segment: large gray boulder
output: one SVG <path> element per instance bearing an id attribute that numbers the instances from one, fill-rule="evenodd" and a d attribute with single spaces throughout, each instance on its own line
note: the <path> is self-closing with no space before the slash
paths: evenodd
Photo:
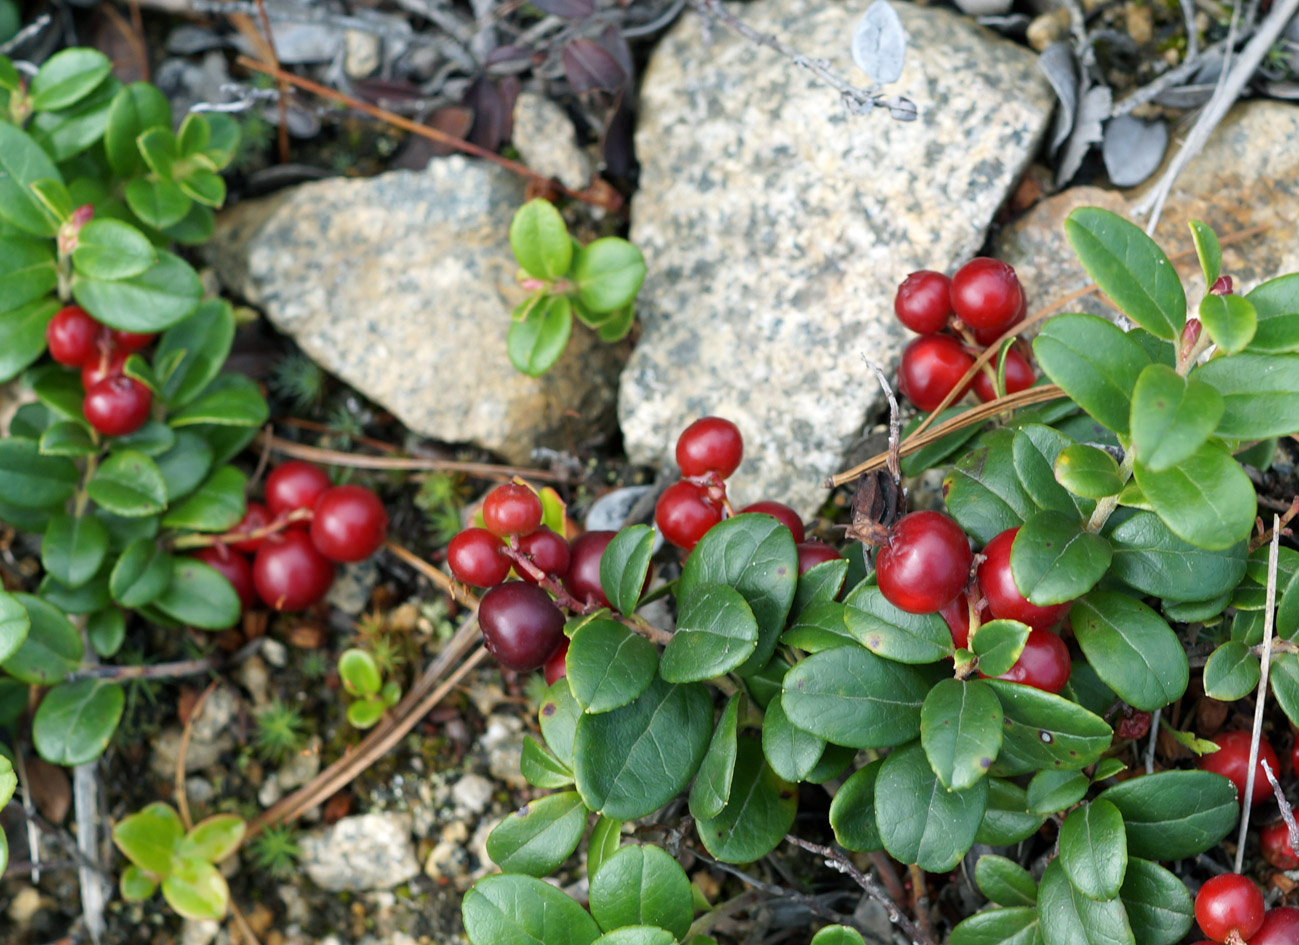
<path id="1" fill-rule="evenodd" d="M 824 495 L 820 482 L 835 470 L 882 398 L 860 355 L 892 367 L 909 336 L 891 315 L 892 292 L 908 272 L 921 268 L 948 270 L 977 252 L 988 224 L 1028 162 L 1051 116 L 1053 97 L 1029 52 L 946 10 L 895 3 L 910 40 L 905 70 L 893 89 L 916 102 L 920 118 L 911 124 L 892 121 L 884 111 L 858 118 L 847 113 L 833 90 L 772 52 L 715 25 L 706 46 L 701 18 L 686 15 L 655 51 L 644 78 L 637 143 L 643 173 L 632 210 L 632 239 L 645 253 L 650 271 L 637 308 L 644 331 L 620 382 L 619 417 L 628 450 L 636 462 L 669 462 L 677 433 L 693 418 L 710 412 L 733 418 L 746 436 L 746 458 L 732 485 L 742 501 L 769 495 L 809 513 Z M 849 40 L 866 4 L 827 3 L 822 0 L 761 0 L 735 8 L 754 28 L 774 34 L 867 85 L 869 80 L 850 65 Z"/>

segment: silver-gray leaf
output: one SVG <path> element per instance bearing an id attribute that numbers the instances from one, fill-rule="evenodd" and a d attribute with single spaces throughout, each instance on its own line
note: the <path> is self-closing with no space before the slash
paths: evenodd
<path id="1" fill-rule="evenodd" d="M 877 83 L 884 84 L 895 82 L 900 76 L 904 64 L 907 42 L 906 35 L 898 15 L 886 0 L 875 0 L 859 21 L 852 37 L 851 52 L 854 62 Z"/>
<path id="2" fill-rule="evenodd" d="M 1088 151 L 1103 138 L 1102 122 L 1109 116 L 1112 105 L 1112 92 L 1107 86 L 1095 86 L 1086 90 L 1081 96 L 1074 128 L 1057 167 L 1056 182 L 1057 187 L 1062 186 L 1074 177 Z"/>
<path id="3" fill-rule="evenodd" d="M 1111 120 L 1105 124 L 1102 155 L 1111 183 L 1121 187 L 1134 186 L 1146 180 L 1160 165 L 1169 141 L 1167 125 L 1161 121 L 1149 122 L 1124 114 Z"/>
<path id="4" fill-rule="evenodd" d="M 1066 42 L 1051 43 L 1038 58 L 1038 68 L 1045 75 L 1055 91 L 1060 103 L 1051 140 L 1051 152 L 1055 153 L 1068 137 L 1073 128 L 1078 98 L 1078 80 L 1075 60 L 1070 44 Z"/>

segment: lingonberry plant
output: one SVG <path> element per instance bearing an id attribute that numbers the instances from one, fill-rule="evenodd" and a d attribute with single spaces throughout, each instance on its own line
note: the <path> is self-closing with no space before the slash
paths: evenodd
<path id="1" fill-rule="evenodd" d="M 1057 314 L 1027 348 L 1013 341 L 1027 302 L 1011 267 L 977 258 L 951 278 L 929 271 L 907 277 L 894 306 L 900 320 L 926 334 L 904 354 L 899 387 L 924 409 L 956 401 L 937 421 L 977 408 L 959 403 L 981 347 L 998 345 L 984 396 L 997 395 L 971 422 L 862 476 L 843 554 L 803 555 L 804 524 L 792 510 L 766 503 L 734 513 L 725 481 L 743 473 L 741 432 L 721 418 L 705 418 L 683 431 L 676 456 L 683 476 L 661 495 L 654 519 L 682 563 L 680 577 L 649 597 L 674 596 L 675 628 L 654 627 L 643 615 L 655 537 L 647 525 L 582 536 L 544 565 L 524 546 L 536 509 L 503 528 L 464 531 L 451 545 L 450 566 L 461 581 L 490 587 L 478 614 L 489 647 L 508 669 L 544 669 L 549 687 L 538 711 L 542 740 L 526 739 L 521 773 L 547 794 L 509 817 L 491 833 L 487 851 L 505 873 L 479 881 L 462 907 L 471 943 L 560 940 L 570 943 L 707 941 L 717 913 L 699 911 L 677 859 L 654 846 L 624 842 L 622 823 L 646 818 L 721 863 L 751 863 L 786 842 L 848 859 L 803 837 L 830 836 L 848 853 L 879 851 L 917 868 L 912 879 L 955 870 L 976 843 L 1047 853 L 1040 875 L 1001 855 L 979 856 L 973 878 L 991 906 L 955 925 L 950 945 L 1009 943 L 1175 945 L 1201 916 L 1202 932 L 1217 941 L 1286 940 L 1287 910 L 1267 912 L 1250 879 L 1232 874 L 1204 884 L 1198 899 L 1161 861 L 1190 859 L 1216 846 L 1237 824 L 1253 740 L 1251 733 L 1204 738 L 1157 723 L 1175 741 L 1206 757 L 1196 766 L 1130 766 L 1135 740 L 1188 691 L 1194 662 L 1207 694 L 1230 702 L 1256 690 L 1267 657 L 1272 698 L 1299 725 L 1299 553 L 1283 548 L 1276 563 L 1276 620 L 1265 620 L 1269 544 L 1253 532 L 1258 501 L 1249 471 L 1270 466 L 1277 438 L 1299 432 L 1299 275 L 1282 276 L 1239 296 L 1222 280 L 1219 245 L 1207 226 L 1192 227 L 1209 291 L 1189 321 L 1185 293 L 1169 259 L 1136 226 L 1090 207 L 1071 214 L 1065 232 L 1087 271 L 1134 328 L 1087 314 Z M 907 512 L 901 478 L 947 462 L 943 511 Z M 588 908 L 543 881 L 578 849 L 595 814 L 587 843 Z M 795 817 L 811 787 L 831 791 L 827 825 Z M 835 926 L 815 941 L 860 942 L 856 931 Z M 908 941 L 936 941 L 895 910 Z M 1035 401 L 1005 394 L 1050 381 Z M 1265 803 L 1269 781 L 1258 773 L 1251 796 Z M 1258 755 L 1276 775 L 1276 755 L 1264 741 Z"/>
<path id="2" fill-rule="evenodd" d="M 538 198 L 528 202 L 516 213 L 510 228 L 510 244 L 520 269 L 518 276 L 522 286 L 532 294 L 512 311 L 513 322 L 508 332 L 507 349 L 511 362 L 521 372 L 535 377 L 544 374 L 556 363 L 569 342 L 574 316 L 606 342 L 618 342 L 630 332 L 634 319 L 634 302 L 646 274 L 644 258 L 637 248 L 621 237 L 603 237 L 581 247 L 570 235 L 559 211 L 548 201 Z"/>
<path id="3" fill-rule="evenodd" d="M 358 648 L 349 648 L 342 653 L 338 662 L 339 677 L 345 690 L 353 699 L 347 710 L 347 717 L 350 724 L 359 729 L 366 729 L 374 726 L 388 709 L 400 701 L 401 691 L 399 684 L 394 680 L 384 681 L 377 662 L 369 652 Z"/>

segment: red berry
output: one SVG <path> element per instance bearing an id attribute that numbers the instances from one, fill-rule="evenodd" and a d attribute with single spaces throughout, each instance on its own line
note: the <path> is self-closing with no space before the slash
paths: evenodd
<path id="1" fill-rule="evenodd" d="M 801 541 L 796 546 L 798 559 L 798 573 L 800 577 L 812 568 L 828 561 L 839 560 L 843 557 L 838 551 L 829 545 L 817 540 Z"/>
<path id="2" fill-rule="evenodd" d="M 63 308 L 53 316 L 46 328 L 46 337 L 51 357 L 57 362 L 66 366 L 81 367 L 97 357 L 99 353 L 96 343 L 102 325 L 80 307 L 74 305 Z"/>
<path id="3" fill-rule="evenodd" d="M 999 340 L 1006 331 L 1023 321 L 1027 314 L 1027 303 L 1021 292 L 1021 302 L 1019 310 L 1015 317 L 1007 325 L 991 329 L 972 329 L 973 336 L 977 344 L 987 347 Z"/>
<path id="4" fill-rule="evenodd" d="M 100 381 L 122 375 L 125 363 L 131 353 L 108 348 L 97 347 L 96 353 L 88 361 L 84 362 L 81 371 L 81 381 L 84 390 L 88 390 Z"/>
<path id="5" fill-rule="evenodd" d="M 265 505 L 259 502 L 251 500 L 247 502 L 244 517 L 230 531 L 234 533 L 249 533 L 266 527 L 271 522 L 271 516 Z M 260 547 L 265 538 L 255 538 L 230 543 L 232 548 L 247 553 L 255 553 Z"/>
<path id="6" fill-rule="evenodd" d="M 1125 716 L 1119 720 L 1115 730 L 1120 739 L 1129 740 L 1137 740 L 1145 737 L 1149 732 L 1151 721 L 1150 713 L 1143 711 L 1135 711 L 1125 708 Z M 1130 711 L 1130 715 L 1126 714 Z"/>
<path id="7" fill-rule="evenodd" d="M 156 333 L 138 333 L 120 330 L 112 330 L 111 337 L 116 347 L 127 352 L 136 352 L 148 346 L 156 336 Z"/>
<path id="8" fill-rule="evenodd" d="M 1292 772 L 1299 773 L 1299 737 L 1297 737 L 1293 745 L 1290 759 Z"/>
<path id="9" fill-rule="evenodd" d="M 86 419 L 97 431 L 107 436 L 121 436 L 136 432 L 149 418 L 153 396 L 148 388 L 133 379 L 120 375 L 100 381 L 87 390 L 83 402 L 83 412 Z"/>
<path id="10" fill-rule="evenodd" d="M 548 685 L 552 685 L 560 679 L 566 677 L 566 658 L 569 647 L 569 640 L 565 637 L 543 666 L 544 677 Z"/>
<path id="11" fill-rule="evenodd" d="M 448 563 L 455 577 L 463 583 L 479 587 L 492 587 L 504 581 L 511 569 L 511 562 L 503 553 L 504 546 L 500 538 L 483 528 L 470 528 L 459 533 L 450 542 L 447 554 Z"/>
<path id="12" fill-rule="evenodd" d="M 1030 364 L 1019 352 L 1012 348 L 1007 354 L 1005 368 L 1005 393 L 1010 394 L 1030 388 L 1037 378 Z M 996 398 L 995 385 L 985 370 L 981 369 L 976 375 L 972 387 L 980 401 L 987 402 Z M 986 366 L 995 374 L 996 368 L 996 358 Z"/>
<path id="13" fill-rule="evenodd" d="M 914 340 L 904 349 L 897 375 L 898 386 L 901 393 L 921 410 L 932 411 L 937 407 L 973 365 L 975 358 L 965 350 L 956 339 L 946 335 L 926 335 Z M 963 396 L 968 389 L 968 384 L 956 398 Z"/>
<path id="14" fill-rule="evenodd" d="M 952 276 L 950 296 L 953 311 L 966 325 L 975 330 L 1002 331 L 1013 322 L 1024 300 L 1022 289 L 1013 268 L 999 260 L 986 257 L 978 257 L 965 264 Z"/>
<path id="15" fill-rule="evenodd" d="M 655 511 L 655 519 L 659 529 L 666 540 L 688 551 L 694 547 L 707 531 L 722 520 L 723 507 L 710 499 L 705 488 L 683 480 L 668 487 L 658 499 Z"/>
<path id="16" fill-rule="evenodd" d="M 878 585 L 885 598 L 899 609 L 916 614 L 934 613 L 957 597 L 968 581 L 972 556 L 965 534 L 954 520 L 937 511 L 924 510 L 906 514 L 893 527 L 887 544 L 877 552 L 875 564 Z"/>
<path id="17" fill-rule="evenodd" d="M 564 586 L 570 595 L 579 602 L 593 601 L 601 607 L 611 607 L 610 603 L 603 590 L 600 579 L 600 562 L 603 552 L 617 533 L 612 531 L 590 531 L 573 540 L 570 551 L 571 557 L 569 568 L 563 579 Z"/>
<path id="18" fill-rule="evenodd" d="M 1262 894 L 1254 883 L 1244 876 L 1232 873 L 1215 876 L 1202 886 L 1195 899 L 1195 915 L 1201 931 L 1214 942 L 1226 943 L 1233 934 L 1241 940 L 1248 939 L 1261 928 L 1264 920 L 1265 906 Z"/>
<path id="19" fill-rule="evenodd" d="M 950 297 L 950 281 L 943 273 L 927 270 L 910 273 L 898 288 L 894 303 L 895 314 L 901 323 L 918 334 L 932 334 L 940 331 L 945 327 L 952 312 Z"/>
<path id="20" fill-rule="evenodd" d="M 281 611 L 297 611 L 313 605 L 326 595 L 334 579 L 334 565 L 318 551 L 305 529 L 293 528 L 267 537 L 255 557 L 253 567 L 254 584 L 259 597 L 271 608 Z"/>
<path id="21" fill-rule="evenodd" d="M 487 648 L 502 666 L 520 672 L 527 672 L 541 667 L 564 640 L 564 616 L 545 591 L 534 585 L 516 581 L 495 586 L 483 596 L 479 606 L 478 619 Z"/>
<path id="22" fill-rule="evenodd" d="M 1071 602 L 1046 606 L 1034 605 L 1023 596 L 1014 581 L 1010 562 L 1011 548 L 1019 528 L 1015 527 L 1002 532 L 989 542 L 982 552 L 985 559 L 978 567 L 977 574 L 979 586 L 987 605 L 991 618 L 1016 620 L 1036 629 L 1045 629 L 1057 623 L 1069 609 Z"/>
<path id="23" fill-rule="evenodd" d="M 329 476 L 321 467 L 302 461 L 294 460 L 285 463 L 272 470 L 267 478 L 265 486 L 265 502 L 271 514 L 276 517 L 302 509 L 311 509 L 323 493 L 333 485 Z"/>
<path id="24" fill-rule="evenodd" d="M 795 543 L 803 543 L 805 536 L 805 530 L 802 520 L 796 511 L 784 504 L 776 501 L 765 500 L 749 505 L 741 510 L 741 514 L 748 513 L 757 513 L 769 515 L 788 528 L 793 536 Z"/>
<path id="25" fill-rule="evenodd" d="M 363 560 L 376 552 L 383 544 L 386 538 L 389 521 L 384 505 L 372 490 L 358 485 L 344 485 L 327 489 L 315 503 L 310 528 L 310 536 L 319 551 L 326 557 L 337 562 L 353 562 Z"/>
<path id="26" fill-rule="evenodd" d="M 495 487 L 485 498 L 482 509 L 485 528 L 503 538 L 511 535 L 524 536 L 531 534 L 540 526 L 543 515 L 542 505 L 537 495 L 529 487 L 516 483 L 507 483 Z"/>
<path id="27" fill-rule="evenodd" d="M 1262 924 L 1254 935 L 1249 938 L 1248 945 L 1294 945 L 1299 942 L 1299 908 L 1289 907 L 1278 907 L 1270 910 L 1265 914 Z"/>
<path id="28" fill-rule="evenodd" d="M 568 542 L 556 532 L 544 526 L 519 540 L 519 550 L 530 557 L 534 565 L 545 574 L 561 578 L 568 573 L 571 560 L 571 552 Z M 536 583 L 525 571 L 520 570 L 520 576 L 525 580 Z"/>
<path id="29" fill-rule="evenodd" d="M 1267 826 L 1261 831 L 1260 838 L 1261 851 L 1265 860 L 1275 868 L 1283 870 L 1292 870 L 1299 869 L 1299 859 L 1290 843 L 1288 826 L 1283 821 Z"/>
<path id="30" fill-rule="evenodd" d="M 722 418 L 709 416 L 691 423 L 681 434 L 676 444 L 676 460 L 684 477 L 699 477 L 713 471 L 724 480 L 736 471 L 742 459 L 743 445 L 740 431 L 733 422 Z"/>
<path id="31" fill-rule="evenodd" d="M 1235 731 L 1217 734 L 1212 740 L 1220 747 L 1218 751 L 1201 756 L 1198 763 L 1201 769 L 1222 775 L 1232 781 L 1236 789 L 1238 801 L 1243 798 L 1249 770 L 1248 762 L 1252 737 L 1250 732 Z M 1275 775 L 1279 772 L 1279 763 L 1276 753 L 1265 739 L 1260 739 L 1251 801 L 1255 805 L 1272 796 L 1272 790 L 1261 763 L 1265 760 Z"/>
<path id="32" fill-rule="evenodd" d="M 1071 662 L 1068 647 L 1060 637 L 1048 630 L 1032 629 L 1029 634 L 1020 657 L 1010 670 L 995 678 L 1026 685 L 1051 693 L 1059 693 L 1068 681 L 1071 670 Z"/>
<path id="33" fill-rule="evenodd" d="M 951 633 L 954 645 L 958 648 L 968 649 L 968 643 L 970 619 L 969 602 L 966 594 L 961 593 L 953 600 L 939 609 L 939 614 L 947 625 Z"/>
<path id="34" fill-rule="evenodd" d="M 252 565 L 245 556 L 226 547 L 213 546 L 201 549 L 195 552 L 192 557 L 210 566 L 220 573 L 230 583 L 240 600 L 242 609 L 246 611 L 254 606 L 256 600 Z"/>

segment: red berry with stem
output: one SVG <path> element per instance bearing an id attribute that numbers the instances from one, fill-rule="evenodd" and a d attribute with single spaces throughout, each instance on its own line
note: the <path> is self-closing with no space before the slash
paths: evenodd
<path id="1" fill-rule="evenodd" d="M 841 560 L 842 556 L 836 549 L 821 541 L 810 540 L 797 543 L 796 547 L 798 558 L 798 575 L 801 577 L 814 567 L 828 561 Z"/>
<path id="2" fill-rule="evenodd" d="M 668 487 L 658 499 L 655 511 L 655 522 L 666 540 L 688 551 L 694 547 L 707 531 L 722 520 L 723 507 L 708 497 L 706 488 L 683 480 Z"/>
<path id="3" fill-rule="evenodd" d="M 114 345 L 121 350 L 128 352 L 134 352 L 139 351 L 148 346 L 156 337 L 156 333 L 138 333 L 120 330 L 113 330 L 111 334 Z"/>
<path id="4" fill-rule="evenodd" d="M 1195 916 L 1201 930 L 1208 938 L 1216 942 L 1241 945 L 1259 930 L 1264 921 L 1265 905 L 1261 892 L 1251 880 L 1235 873 L 1214 876 L 1202 886 L 1195 900 Z"/>
<path id="5" fill-rule="evenodd" d="M 382 502 L 372 490 L 358 485 L 343 485 L 327 489 L 314 504 L 309 536 L 319 551 L 326 557 L 337 562 L 353 562 L 363 560 L 376 552 L 386 540 L 389 519 Z"/>
<path id="6" fill-rule="evenodd" d="M 273 609 L 281 611 L 298 611 L 315 604 L 327 594 L 334 578 L 334 565 L 318 551 L 305 529 L 293 528 L 267 537 L 255 557 L 253 565 L 254 585 L 259 597 Z"/>
<path id="7" fill-rule="evenodd" d="M 1249 768 L 1249 758 L 1252 736 L 1250 732 L 1234 731 L 1216 735 L 1212 739 L 1218 746 L 1218 751 L 1201 756 L 1198 762 L 1200 768 L 1224 776 L 1233 782 L 1239 802 L 1244 796 Z M 1265 760 L 1275 775 L 1279 770 L 1279 763 L 1276 753 L 1266 740 L 1261 738 L 1259 742 L 1252 795 L 1252 804 L 1257 805 L 1273 794 L 1262 765 Z"/>
<path id="8" fill-rule="evenodd" d="M 946 335 L 926 335 L 914 340 L 904 349 L 897 374 L 898 386 L 901 393 L 920 409 L 926 411 L 934 411 L 974 364 L 974 357 L 967 352 L 956 339 Z M 957 395 L 958 400 L 968 390 L 968 386 Z"/>
<path id="9" fill-rule="evenodd" d="M 571 559 L 567 573 L 563 579 L 564 587 L 574 599 L 583 604 L 592 601 L 600 607 L 611 607 L 610 603 L 603 590 L 600 579 L 600 560 L 605 549 L 616 535 L 614 531 L 597 531 L 587 532 L 572 541 L 570 548 Z"/>
<path id="10" fill-rule="evenodd" d="M 875 564 L 878 586 L 886 599 L 901 610 L 917 614 L 933 613 L 957 597 L 968 581 L 972 555 L 965 534 L 953 519 L 937 511 L 923 510 L 906 514 L 894 526 L 889 535 L 888 543 L 877 552 Z"/>
<path id="11" fill-rule="evenodd" d="M 278 466 L 268 475 L 265 486 L 265 502 L 271 514 L 277 517 L 302 509 L 311 509 L 322 494 L 332 486 L 329 476 L 321 467 L 303 461 L 293 460 Z"/>
<path id="12" fill-rule="evenodd" d="M 1009 324 L 991 329 L 971 329 L 975 342 L 980 345 L 986 347 L 995 343 L 1010 329 L 1022 322 L 1027 314 L 1027 305 L 1026 300 L 1021 294 L 1021 304 L 1018 312 Z"/>
<path id="13" fill-rule="evenodd" d="M 566 658 L 569 647 L 569 640 L 565 637 L 543 666 L 544 677 L 548 686 L 553 684 L 566 676 Z"/>
<path id="14" fill-rule="evenodd" d="M 1269 910 L 1265 915 L 1263 921 L 1257 932 L 1249 938 L 1248 945 L 1294 945 L 1299 942 L 1299 908 L 1289 907 L 1279 907 Z"/>
<path id="15" fill-rule="evenodd" d="M 246 611 L 255 605 L 256 598 L 252 566 L 246 557 L 227 546 L 215 546 L 200 549 L 193 553 L 192 557 L 208 565 L 220 573 L 232 586 L 240 600 L 242 610 Z"/>
<path id="16" fill-rule="evenodd" d="M 1034 605 L 1022 594 L 1014 581 L 1010 560 L 1012 545 L 1019 529 L 1015 527 L 998 534 L 983 550 L 984 561 L 979 564 L 977 571 L 979 587 L 987 604 L 988 612 L 992 618 L 1017 620 L 1035 629 L 1044 629 L 1052 626 L 1062 618 L 1071 606 L 1071 602 L 1045 606 Z"/>
<path id="17" fill-rule="evenodd" d="M 1260 834 L 1260 847 L 1264 859 L 1275 868 L 1283 870 L 1292 870 L 1299 869 L 1299 857 L 1290 843 L 1288 826 L 1283 821 L 1264 827 Z"/>
<path id="18" fill-rule="evenodd" d="M 995 678 L 1025 685 L 1051 693 L 1059 693 L 1068 681 L 1071 671 L 1071 663 L 1068 647 L 1060 637 L 1049 630 L 1031 629 L 1019 658 L 1009 671 Z"/>
<path id="19" fill-rule="evenodd" d="M 958 648 L 968 649 L 968 643 L 970 620 L 969 600 L 965 593 L 961 593 L 953 600 L 939 609 L 939 614 L 947 625 L 951 633 L 954 645 Z"/>
<path id="20" fill-rule="evenodd" d="M 1024 299 L 1023 291 L 1013 268 L 999 260 L 987 257 L 977 257 L 958 269 L 951 281 L 950 298 L 953 311 L 966 325 L 975 330 L 1003 331 L 1016 319 Z"/>
<path id="21" fill-rule="evenodd" d="M 695 421 L 682 432 L 677 442 L 675 454 L 677 463 L 684 477 L 699 477 L 714 471 L 720 478 L 725 479 L 735 472 L 742 460 L 743 444 L 740 432 L 734 423 L 723 418 L 708 416 Z"/>
<path id="22" fill-rule="evenodd" d="M 80 306 L 66 306 L 55 314 L 46 327 L 46 338 L 51 357 L 57 362 L 67 366 L 80 367 L 97 358 L 99 351 L 96 343 L 102 326 Z"/>
<path id="23" fill-rule="evenodd" d="M 769 500 L 765 500 L 749 505 L 741 510 L 741 514 L 748 513 L 757 513 L 769 515 L 787 527 L 793 536 L 795 543 L 800 543 L 804 541 L 805 535 L 804 523 L 798 513 L 789 506 L 779 502 Z"/>
<path id="24" fill-rule="evenodd" d="M 100 381 L 87 390 L 83 402 L 83 412 L 86 419 L 98 432 L 107 436 L 123 436 L 134 432 L 144 425 L 149 418 L 152 402 L 152 395 L 148 388 L 133 379 L 121 375 Z"/>
<path id="25" fill-rule="evenodd" d="M 129 352 L 100 347 L 92 358 L 83 364 L 81 371 L 81 381 L 84 390 L 88 390 L 100 381 L 122 375 L 125 363 L 129 356 Z"/>
<path id="26" fill-rule="evenodd" d="M 492 587 L 504 581 L 511 569 L 511 561 L 503 554 L 504 545 L 500 538 L 483 528 L 470 528 L 459 533 L 450 542 L 447 554 L 448 564 L 457 580 L 476 587 Z"/>
<path id="27" fill-rule="evenodd" d="M 1030 388 L 1036 379 L 1035 372 L 1027 360 L 1013 347 L 1006 355 L 1004 381 L 1006 394 L 1011 394 Z M 996 398 L 996 390 L 993 381 L 989 376 L 990 371 L 995 375 L 997 358 L 993 358 L 986 367 L 991 371 L 980 370 L 976 375 L 972 387 L 980 401 L 987 402 Z"/>
<path id="28" fill-rule="evenodd" d="M 950 281 L 943 273 L 927 270 L 921 270 L 909 274 L 899 287 L 894 300 L 894 308 L 897 319 L 905 326 L 918 334 L 932 334 L 941 331 L 946 325 L 952 313 L 950 294 Z"/>
<path id="29" fill-rule="evenodd" d="M 247 534 L 264 528 L 271 523 L 271 515 L 265 505 L 257 501 L 249 500 L 246 504 L 246 510 L 242 519 L 230 531 L 237 534 Z M 239 551 L 251 554 L 256 552 L 260 547 L 264 538 L 252 538 L 229 543 L 231 547 Z"/>
<path id="30" fill-rule="evenodd" d="M 562 579 L 568 572 L 571 560 L 571 552 L 568 542 L 556 532 L 544 526 L 519 540 L 519 551 L 529 556 L 534 566 L 544 574 L 551 575 Z M 518 569 L 520 577 L 535 584 L 535 579 L 524 570 Z"/>
<path id="31" fill-rule="evenodd" d="M 516 483 L 507 483 L 495 487 L 486 497 L 482 507 L 484 526 L 488 530 L 501 537 L 529 535 L 541 525 L 543 509 L 539 498 L 529 487 Z"/>
<path id="32" fill-rule="evenodd" d="M 479 606 L 478 619 L 487 648 L 505 668 L 521 672 L 527 672 L 541 667 L 564 640 L 564 616 L 545 591 L 532 584 L 515 581 L 495 586 L 483 596 Z"/>

